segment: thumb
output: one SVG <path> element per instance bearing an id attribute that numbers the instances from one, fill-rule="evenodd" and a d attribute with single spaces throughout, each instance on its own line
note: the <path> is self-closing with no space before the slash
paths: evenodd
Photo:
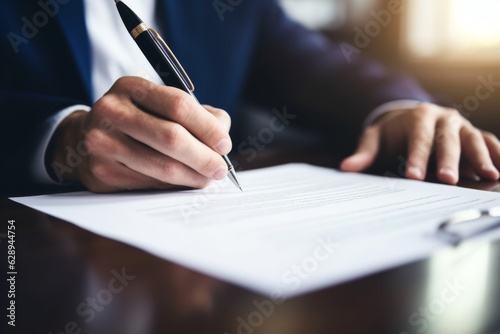
<path id="1" fill-rule="evenodd" d="M 362 171 L 366 169 L 371 165 L 372 165 L 379 151 L 380 133 L 380 126 L 371 126 L 365 130 L 361 137 L 360 142 L 357 149 L 355 153 L 349 157 L 343 160 L 340 167 L 342 171 L 354 172 L 358 172 Z"/>

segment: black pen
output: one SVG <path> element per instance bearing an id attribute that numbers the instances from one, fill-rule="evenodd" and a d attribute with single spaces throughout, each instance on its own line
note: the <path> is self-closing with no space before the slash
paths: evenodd
<path id="1" fill-rule="evenodd" d="M 197 101 L 194 93 L 194 86 L 189 77 L 171 50 L 161 37 L 155 30 L 150 28 L 125 4 L 119 0 L 115 0 L 116 5 L 123 22 L 131 35 L 143 53 L 165 84 L 182 90 L 188 93 Z M 242 189 L 239 183 L 233 166 L 228 157 L 224 154 L 223 158 L 227 164 L 229 173 L 228 176 L 233 183 L 242 191 Z"/>

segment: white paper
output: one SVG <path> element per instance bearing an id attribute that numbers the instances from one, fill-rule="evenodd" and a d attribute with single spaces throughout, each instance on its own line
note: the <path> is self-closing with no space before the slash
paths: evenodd
<path id="1" fill-rule="evenodd" d="M 216 183 L 207 189 L 176 192 L 143 192 L 101 195 L 85 192 L 17 198 L 13 200 L 54 216 L 101 235 L 127 243 L 174 262 L 267 295 L 293 296 L 322 288 L 429 256 L 437 250 L 449 246 L 445 239 L 436 234 L 437 225 L 455 212 L 470 208 L 487 208 L 500 205 L 500 194 L 407 180 L 348 173 L 302 164 L 289 164 L 254 171 L 240 172 L 238 176 L 244 189 L 243 194 L 227 180 Z M 494 230 L 475 239 L 489 239 L 500 238 L 500 231 Z"/>

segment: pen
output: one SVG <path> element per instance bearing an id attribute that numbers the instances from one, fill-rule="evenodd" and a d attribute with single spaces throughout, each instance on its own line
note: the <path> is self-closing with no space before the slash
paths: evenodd
<path id="1" fill-rule="evenodd" d="M 182 90 L 188 93 L 197 101 L 194 91 L 194 86 L 189 77 L 171 50 L 161 37 L 155 30 L 150 28 L 125 4 L 119 0 L 115 0 L 116 5 L 123 22 L 129 32 L 143 53 L 165 84 Z M 222 156 L 228 167 L 228 176 L 233 183 L 242 191 L 242 189 L 237 178 L 235 170 L 227 155 Z"/>

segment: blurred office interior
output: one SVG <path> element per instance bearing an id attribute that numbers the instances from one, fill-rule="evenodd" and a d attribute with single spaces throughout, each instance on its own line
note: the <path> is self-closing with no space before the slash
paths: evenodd
<path id="1" fill-rule="evenodd" d="M 368 56 L 375 57 L 387 65 L 400 68 L 417 77 L 421 84 L 443 104 L 458 107 L 475 125 L 500 135 L 500 1 L 496 0 L 291 0 L 280 0 L 286 10 L 290 15 L 310 28 L 321 31 L 337 42 L 345 41 L 357 48 L 348 51 Z"/>

